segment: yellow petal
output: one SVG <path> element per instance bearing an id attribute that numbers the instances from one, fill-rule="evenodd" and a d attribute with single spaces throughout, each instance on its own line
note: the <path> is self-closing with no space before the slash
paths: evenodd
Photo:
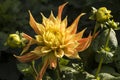
<path id="1" fill-rule="evenodd" d="M 54 16 L 52 10 L 51 13 L 49 17 L 49 20 L 53 21 L 55 24 L 57 20 L 56 19 Z"/>
<path id="2" fill-rule="evenodd" d="M 86 14 L 84 13 L 83 13 L 79 15 L 74 21 L 71 25 L 71 26 L 68 27 L 67 30 L 68 33 L 75 34 L 76 33 L 79 20 L 81 17 L 82 16 Z"/>
<path id="3" fill-rule="evenodd" d="M 42 47 L 40 46 L 37 47 L 32 51 L 31 52 L 36 55 L 40 57 L 44 56 L 48 53 L 42 53 L 41 51 Z"/>
<path id="4" fill-rule="evenodd" d="M 51 49 L 47 47 L 42 47 L 41 50 L 42 53 L 47 53 L 51 52 Z"/>
<path id="5" fill-rule="evenodd" d="M 60 48 L 57 52 L 56 49 L 54 53 L 56 57 L 61 58 L 64 56 L 64 51 L 61 49 Z"/>
<path id="6" fill-rule="evenodd" d="M 75 35 L 75 40 L 77 40 L 81 39 L 86 29 L 87 28 L 84 29 Z"/>
<path id="7" fill-rule="evenodd" d="M 67 58 L 76 59 L 80 59 L 80 58 L 77 51 L 74 49 L 68 48 L 65 52 L 65 56 L 69 57 Z"/>
<path id="8" fill-rule="evenodd" d="M 61 22 L 60 26 L 60 30 L 63 32 L 64 32 L 67 26 L 67 17 Z"/>
<path id="9" fill-rule="evenodd" d="M 36 39 L 39 43 L 39 45 L 42 45 L 43 41 L 43 37 L 40 35 L 36 35 L 35 37 Z"/>
<path id="10" fill-rule="evenodd" d="M 42 35 L 44 33 L 45 29 L 45 28 L 42 24 L 36 23 L 37 26 L 39 31 L 39 35 Z"/>
<path id="11" fill-rule="evenodd" d="M 29 10 L 30 19 L 29 23 L 33 29 L 37 34 L 41 34 L 40 33 L 39 29 L 37 25 L 38 24 L 34 19 L 30 11 Z"/>
<path id="12" fill-rule="evenodd" d="M 42 17 L 42 23 L 46 28 L 46 23 L 48 23 L 49 22 L 47 18 L 42 14 L 44 13 L 41 13 Z"/>
<path id="13" fill-rule="evenodd" d="M 58 11 L 58 18 L 61 22 L 61 17 L 63 9 L 68 2 L 65 3 L 59 6 Z"/>

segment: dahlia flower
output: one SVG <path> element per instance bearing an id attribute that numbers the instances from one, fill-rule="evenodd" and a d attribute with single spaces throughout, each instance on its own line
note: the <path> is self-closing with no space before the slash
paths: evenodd
<path id="1" fill-rule="evenodd" d="M 33 38 L 28 35 L 24 33 L 23 32 L 23 37 L 27 39 L 29 41 L 25 48 L 23 49 L 22 54 L 23 55 L 17 56 L 15 55 L 16 58 L 21 62 L 27 62 L 38 59 L 42 57 L 43 59 L 43 66 L 41 70 L 37 76 L 36 80 L 41 80 L 43 75 L 45 72 L 47 67 L 49 66 L 51 68 L 56 68 L 57 64 L 57 59 L 62 57 L 65 56 L 72 59 L 76 58 L 80 59 L 78 52 L 80 52 L 86 49 L 90 45 L 92 38 L 92 36 L 90 35 L 86 38 L 82 38 L 83 34 L 85 30 L 85 29 L 77 33 L 77 28 L 79 20 L 82 15 L 84 15 L 84 13 L 80 14 L 74 21 L 71 25 L 67 27 L 67 16 L 66 18 L 62 20 L 61 18 L 62 12 L 64 7 L 67 3 L 64 4 L 59 6 L 58 10 L 58 14 L 57 17 L 54 16 L 52 12 L 51 13 L 49 17 L 50 18 L 45 17 L 41 12 L 42 18 L 42 23 L 40 23 L 36 22 L 32 15 L 30 11 L 29 10 L 30 18 L 30 22 L 29 22 L 31 27 L 32 27 L 36 34 L 35 38 Z M 25 53 L 29 48 L 29 47 L 34 44 L 37 44 L 37 47 L 33 50 L 27 53 Z"/>

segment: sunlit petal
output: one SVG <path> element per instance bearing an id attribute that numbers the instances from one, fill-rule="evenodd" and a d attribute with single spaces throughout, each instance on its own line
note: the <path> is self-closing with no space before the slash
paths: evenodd
<path id="1" fill-rule="evenodd" d="M 58 18 L 61 22 L 61 18 L 62 12 L 65 6 L 68 2 L 65 3 L 59 6 L 58 11 Z"/>
<path id="2" fill-rule="evenodd" d="M 92 40 L 92 36 L 90 34 L 87 38 L 83 38 L 78 41 L 79 43 L 79 45 L 76 49 L 80 52 L 88 48 Z"/>
<path id="3" fill-rule="evenodd" d="M 86 29 L 87 28 L 84 29 L 75 35 L 75 40 L 77 40 L 81 39 Z"/>
<path id="4" fill-rule="evenodd" d="M 52 52 L 50 51 L 52 50 L 47 47 L 42 47 L 41 50 L 42 53 L 47 53 Z"/>
<path id="5" fill-rule="evenodd" d="M 42 68 L 37 76 L 36 80 L 42 80 L 42 78 L 49 64 L 49 60 L 47 58 L 44 62 L 44 63 L 42 67 Z"/>
<path id="6" fill-rule="evenodd" d="M 50 67 L 51 68 L 56 68 L 57 64 L 57 57 L 54 55 L 50 55 L 49 59 Z"/>
<path id="7" fill-rule="evenodd" d="M 68 48 L 65 52 L 66 54 L 64 55 L 72 59 L 80 59 L 80 58 L 77 51 L 74 49 L 74 50 L 70 48 Z"/>
<path id="8" fill-rule="evenodd" d="M 61 58 L 64 56 L 64 51 L 61 49 L 57 50 L 58 51 L 54 50 L 56 51 L 54 52 L 56 57 Z"/>
<path id="9" fill-rule="evenodd" d="M 29 10 L 30 19 L 29 23 L 34 30 L 37 34 L 40 34 L 40 31 L 37 25 L 38 24 L 34 19 L 30 11 Z"/>
<path id="10" fill-rule="evenodd" d="M 84 13 L 80 14 L 74 21 L 72 24 L 70 24 L 72 25 L 67 28 L 67 32 L 72 33 L 70 34 L 75 34 L 76 33 L 79 20 L 81 17 L 82 16 L 86 14 Z"/>
<path id="11" fill-rule="evenodd" d="M 40 57 L 36 55 L 31 52 L 27 53 L 26 54 L 22 56 L 18 56 L 14 55 L 20 62 L 29 62 L 33 60 L 35 60 L 39 58 Z"/>
<path id="12" fill-rule="evenodd" d="M 63 32 L 64 32 L 67 26 L 67 17 L 61 22 L 60 26 L 60 30 Z"/>

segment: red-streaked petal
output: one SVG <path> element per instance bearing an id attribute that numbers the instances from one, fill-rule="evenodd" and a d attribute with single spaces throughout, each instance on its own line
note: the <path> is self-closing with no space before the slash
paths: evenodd
<path id="1" fill-rule="evenodd" d="M 31 50 L 31 52 L 40 57 L 44 56 L 48 53 L 42 53 L 41 49 L 44 47 L 41 46 L 36 47 L 32 52 Z"/>
<path id="2" fill-rule="evenodd" d="M 49 60 L 47 58 L 44 62 L 43 66 L 38 75 L 37 76 L 36 80 L 42 80 L 42 78 L 49 64 Z"/>
<path id="3" fill-rule="evenodd" d="M 86 14 L 84 13 L 83 13 L 79 15 L 74 21 L 67 29 L 67 32 L 71 34 L 75 34 L 76 33 L 79 20 L 81 17 L 82 16 Z"/>
<path id="4" fill-rule="evenodd" d="M 34 19 L 30 11 L 29 10 L 30 19 L 29 23 L 33 29 L 37 34 L 40 34 L 40 31 L 37 25 L 38 24 Z"/>
<path id="5" fill-rule="evenodd" d="M 27 51 L 30 47 L 31 43 L 31 39 L 28 44 L 25 46 L 20 54 L 21 55 Z"/>
<path id="6" fill-rule="evenodd" d="M 29 41 L 31 41 L 31 45 L 37 43 L 38 43 L 35 39 L 28 35 L 24 33 L 22 33 L 22 36 Z"/>
<path id="7" fill-rule="evenodd" d="M 49 56 L 49 60 L 50 68 L 56 68 L 57 64 L 57 57 L 56 56 L 52 54 L 52 55 Z"/>
<path id="8" fill-rule="evenodd" d="M 79 46 L 75 49 L 78 49 L 76 50 L 80 52 L 88 48 L 91 43 L 92 39 L 92 36 L 90 34 L 87 38 L 83 38 L 78 41 L 79 42 Z"/>
<path id="9" fill-rule="evenodd" d="M 29 41 L 27 45 L 23 48 L 23 52 L 22 50 L 21 55 L 27 51 L 29 49 L 30 45 L 32 45 L 38 43 L 35 39 L 24 33 L 22 33 L 22 36 L 28 40 Z"/>
<path id="10" fill-rule="evenodd" d="M 65 6 L 68 2 L 65 3 L 59 6 L 58 11 L 58 18 L 61 22 L 61 18 L 62 12 Z"/>
<path id="11" fill-rule="evenodd" d="M 40 57 L 36 55 L 31 52 L 27 53 L 26 54 L 22 56 L 18 56 L 14 55 L 20 62 L 29 62 L 35 60 L 39 58 Z"/>

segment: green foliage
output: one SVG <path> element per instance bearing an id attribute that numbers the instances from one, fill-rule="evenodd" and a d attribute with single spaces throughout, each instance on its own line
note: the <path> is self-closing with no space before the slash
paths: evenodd
<path id="1" fill-rule="evenodd" d="M 115 54 L 114 59 L 116 67 L 118 72 L 120 73 L 120 47 L 118 47 Z"/>
<path id="2" fill-rule="evenodd" d="M 8 47 L 4 47 L 4 43 L 6 40 L 8 36 L 6 36 L 8 35 L 3 32 L 0 32 L 0 50 L 4 50 Z M 4 37 L 3 38 L 3 36 L 4 36 Z"/>
<path id="3" fill-rule="evenodd" d="M 90 14 L 90 10 L 89 10 L 91 6 L 99 7 L 102 6 L 107 6 L 109 10 L 110 8 L 112 12 L 112 13 L 115 17 L 115 19 L 114 20 L 110 20 L 102 25 L 103 26 L 106 28 L 113 28 L 110 33 L 110 37 L 107 51 L 104 47 L 106 40 L 107 35 L 108 33 L 108 29 L 104 30 L 97 36 L 92 45 L 94 52 L 92 52 L 96 61 L 95 63 L 93 57 L 89 57 L 89 59 L 86 59 L 88 57 L 83 57 L 85 61 L 82 62 L 82 64 L 81 66 L 81 62 L 77 61 L 75 64 L 73 60 L 62 59 L 61 58 L 59 63 L 60 65 L 61 72 L 63 75 L 61 76 L 62 80 L 97 80 L 95 79 L 96 65 L 97 65 L 96 62 L 98 63 L 100 62 L 100 57 L 103 57 L 104 59 L 103 63 L 109 63 L 112 64 L 113 67 L 109 67 L 112 65 L 106 64 L 108 66 L 104 66 L 104 64 L 103 65 L 99 74 L 98 73 L 98 78 L 99 76 L 100 80 L 120 80 L 120 49 L 118 46 L 118 40 L 120 39 L 117 40 L 115 31 L 113 30 L 119 30 L 119 25 L 116 21 L 115 23 L 116 20 L 120 21 L 119 17 L 120 13 L 119 14 L 120 1 L 118 0 L 73 0 L 60 0 L 62 1 L 54 0 L 20 0 L 1 0 L 0 3 L 0 51 L 2 50 L 6 50 L 7 47 L 4 47 L 4 43 L 7 38 L 7 35 L 10 33 L 16 32 L 16 30 L 20 29 L 20 31 L 24 30 L 30 32 L 29 34 L 33 35 L 33 34 L 30 29 L 26 27 L 29 24 L 28 19 L 29 15 L 28 17 L 27 11 L 29 10 L 34 14 L 38 21 L 42 21 L 40 20 L 38 20 L 40 14 L 38 13 L 42 12 L 46 14 L 47 15 L 49 15 L 51 10 L 55 10 L 56 11 L 55 14 L 57 13 L 57 9 L 58 5 L 65 2 L 69 2 L 69 9 L 67 8 L 63 14 L 68 14 L 66 15 L 72 14 L 73 16 L 68 17 L 68 21 L 70 22 L 76 15 L 84 11 L 89 14 Z M 33 80 L 32 76 L 35 74 L 33 70 L 29 64 L 21 64 L 21 63 L 17 65 L 19 71 L 21 71 L 21 73 L 25 75 L 25 79 L 28 80 Z M 48 69 L 46 72 L 46 73 L 43 80 L 57 80 L 55 79 L 56 73 L 54 69 L 53 71 Z M 82 22 L 82 26 L 90 26 L 90 30 L 94 25 L 88 19 L 87 15 L 86 15 Z M 89 73 L 85 70 L 83 65 L 87 63 L 87 61 L 85 60 L 93 60 L 93 64 L 91 64 L 87 65 L 89 69 L 90 70 Z M 89 55 L 90 52 L 88 51 L 89 52 L 84 52 L 83 56 L 84 55 Z M 91 18 L 92 19 L 94 20 L 95 15 L 92 15 Z M 95 12 L 93 12 L 94 14 L 97 10 L 94 8 L 93 8 Z M 38 68 L 40 68 L 39 71 L 41 69 L 41 65 L 39 65 Z M 93 74 L 90 72 L 91 71 L 93 71 Z M 94 54 L 95 52 L 95 56 Z"/>
<path id="4" fill-rule="evenodd" d="M 16 20 L 17 20 L 18 16 L 17 18 L 19 12 L 20 12 L 21 7 L 20 6 L 21 2 L 20 4 L 20 1 L 16 0 L 7 0 L 3 1 L 0 1 L 0 27 L 1 25 L 0 29 L 3 31 L 6 30 L 4 31 L 9 31 L 9 28 L 11 28 L 11 31 L 14 31 L 15 25 L 17 25 L 18 24 Z"/>
<path id="5" fill-rule="evenodd" d="M 116 50 L 118 46 L 118 42 L 116 36 L 116 35 L 113 29 L 111 29 L 109 37 L 109 42 L 108 46 L 110 50 L 107 50 L 103 49 L 106 42 L 107 32 L 108 34 L 109 29 L 107 29 L 102 32 L 100 34 L 94 41 L 92 45 L 94 46 L 92 46 L 94 51 L 97 52 L 98 52 L 96 55 L 95 59 L 98 63 L 100 60 L 101 55 L 103 58 L 104 56 L 104 60 L 103 63 L 109 63 L 113 62 L 113 57 Z M 102 52 L 102 53 L 98 53 L 100 52 Z"/>
<path id="6" fill-rule="evenodd" d="M 32 68 L 29 64 L 24 63 L 20 63 L 16 65 L 18 66 L 17 67 L 20 72 L 25 75 L 26 79 L 29 80 L 33 80 L 34 78 L 33 74 L 34 75 L 35 74 Z"/>

